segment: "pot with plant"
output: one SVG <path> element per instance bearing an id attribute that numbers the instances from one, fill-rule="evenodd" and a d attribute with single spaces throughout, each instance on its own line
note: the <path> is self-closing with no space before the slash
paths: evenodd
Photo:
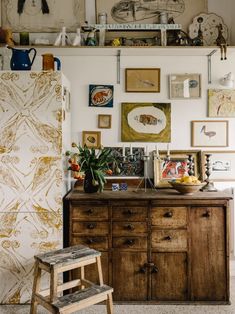
<path id="1" fill-rule="evenodd" d="M 112 154 L 112 150 L 109 148 L 103 148 L 97 149 L 93 148 L 89 148 L 85 145 L 83 148 L 75 143 L 72 143 L 72 147 L 77 149 L 77 152 L 66 152 L 66 155 L 69 156 L 69 161 L 70 165 L 68 169 L 73 171 L 73 175 L 75 179 L 80 180 L 84 180 L 83 182 L 84 192 L 89 193 L 93 193 L 98 191 L 102 192 L 104 188 L 104 184 L 106 183 L 105 175 L 112 175 L 112 169 L 111 171 L 110 166 L 115 160 Z"/>

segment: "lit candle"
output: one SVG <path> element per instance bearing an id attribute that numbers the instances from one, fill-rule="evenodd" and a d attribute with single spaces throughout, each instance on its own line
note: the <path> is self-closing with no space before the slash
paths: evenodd
<path id="1" fill-rule="evenodd" d="M 170 144 L 168 142 L 167 147 L 167 156 L 170 156 Z"/>
<path id="2" fill-rule="evenodd" d="M 159 151 L 157 143 L 155 146 L 156 154 L 156 156 L 159 157 Z"/>
<path id="3" fill-rule="evenodd" d="M 147 157 L 148 153 L 148 146 L 146 144 L 145 150 L 145 154 Z"/>
<path id="4" fill-rule="evenodd" d="M 122 156 L 125 157 L 125 146 L 123 144 L 122 149 Z"/>
<path id="5" fill-rule="evenodd" d="M 130 154 L 131 156 L 133 152 L 132 151 L 132 144 L 130 144 Z"/>

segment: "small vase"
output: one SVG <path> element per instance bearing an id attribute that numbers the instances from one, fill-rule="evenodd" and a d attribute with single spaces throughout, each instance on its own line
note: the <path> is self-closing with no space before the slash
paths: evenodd
<path id="1" fill-rule="evenodd" d="M 98 191 L 99 187 L 98 185 L 94 186 L 92 183 L 93 177 L 91 171 L 87 171 L 85 174 L 84 183 L 83 188 L 84 186 L 84 192 L 87 193 L 96 193 Z"/>

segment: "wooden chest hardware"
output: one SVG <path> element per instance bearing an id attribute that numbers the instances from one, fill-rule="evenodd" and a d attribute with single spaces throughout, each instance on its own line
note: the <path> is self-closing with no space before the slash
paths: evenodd
<path id="1" fill-rule="evenodd" d="M 69 206 L 69 245 L 83 244 L 102 251 L 102 260 L 106 283 L 114 288 L 114 300 L 127 302 L 131 301 L 174 302 L 229 304 L 229 202 L 231 195 L 220 192 L 214 193 L 198 193 L 192 196 L 183 196 L 172 190 L 159 191 L 142 193 L 126 192 L 112 192 L 106 191 L 102 193 L 86 194 L 77 191 L 69 193 L 66 199 Z M 96 269 L 91 267 L 89 277 L 95 280 Z M 75 272 L 72 277 L 76 277 Z"/>

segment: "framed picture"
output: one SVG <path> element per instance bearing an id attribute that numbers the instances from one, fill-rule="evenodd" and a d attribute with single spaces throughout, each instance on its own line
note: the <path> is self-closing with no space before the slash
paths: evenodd
<path id="1" fill-rule="evenodd" d="M 171 103 L 122 103 L 121 118 L 121 140 L 124 142 L 171 142 Z"/>
<path id="2" fill-rule="evenodd" d="M 125 91 L 128 92 L 155 92 L 159 93 L 160 91 L 160 69 L 158 68 L 127 68 L 125 71 Z"/>
<path id="3" fill-rule="evenodd" d="M 172 74 L 170 75 L 169 76 L 169 97 L 172 99 L 193 99 L 200 98 L 201 96 L 201 75 L 199 74 Z"/>
<path id="4" fill-rule="evenodd" d="M 113 93 L 114 89 L 113 85 L 89 85 L 89 106 L 94 107 L 113 107 Z"/>
<path id="5" fill-rule="evenodd" d="M 112 116 L 110 115 L 103 114 L 99 114 L 98 117 L 98 128 L 104 128 L 109 129 L 111 128 L 111 124 Z"/>
<path id="6" fill-rule="evenodd" d="M 85 19 L 85 0 L 45 0 L 31 1 L 33 0 L 0 0 L 2 3 L 2 28 L 10 28 L 14 32 L 43 32 L 48 33 L 61 31 L 62 27 L 66 25 L 66 30 L 69 32 L 75 32 L 76 30 Z"/>
<path id="7" fill-rule="evenodd" d="M 208 92 L 208 116 L 211 117 L 235 117 L 235 90 L 227 89 L 209 89 Z"/>
<path id="8" fill-rule="evenodd" d="M 100 148 L 101 144 L 101 132 L 97 131 L 83 131 L 82 134 L 83 142 L 83 146 L 85 145 L 89 148 Z"/>
<path id="9" fill-rule="evenodd" d="M 188 174 L 188 155 L 192 155 L 194 176 L 198 177 L 199 179 L 202 177 L 201 168 L 201 150 L 192 150 L 188 151 L 180 150 L 175 150 L 170 152 L 170 160 L 167 160 L 167 151 L 159 151 L 159 157 L 154 156 L 154 183 L 156 187 L 170 187 L 169 181 L 173 180 L 178 179 Z"/>
<path id="10" fill-rule="evenodd" d="M 224 120 L 211 121 L 207 120 L 203 120 L 199 121 L 192 121 L 191 128 L 192 128 L 191 132 L 192 140 L 191 138 L 192 144 L 190 144 L 194 147 L 227 147 L 228 145 L 228 121 Z"/>
<path id="11" fill-rule="evenodd" d="M 202 154 L 202 165 L 203 179 L 207 179 L 205 174 L 206 168 L 205 166 L 206 162 L 206 158 L 205 154 L 211 154 L 210 158 L 211 168 L 211 173 L 210 178 L 214 181 L 235 181 L 235 151 L 203 151 Z"/>
<path id="12" fill-rule="evenodd" d="M 188 31 L 188 26 L 191 22 L 194 16 L 202 12 L 208 12 L 207 4 L 207 0 L 199 0 L 195 1 L 191 0 L 177 1 L 163 1 L 155 0 L 147 1 L 111 0 L 96 0 L 96 9 L 97 23 L 98 21 L 98 14 L 102 12 L 107 12 L 107 23 L 113 24 L 120 23 L 158 23 L 159 15 L 162 12 L 167 12 L 169 16 L 173 16 L 174 20 L 176 24 L 181 24 L 184 31 Z"/>

